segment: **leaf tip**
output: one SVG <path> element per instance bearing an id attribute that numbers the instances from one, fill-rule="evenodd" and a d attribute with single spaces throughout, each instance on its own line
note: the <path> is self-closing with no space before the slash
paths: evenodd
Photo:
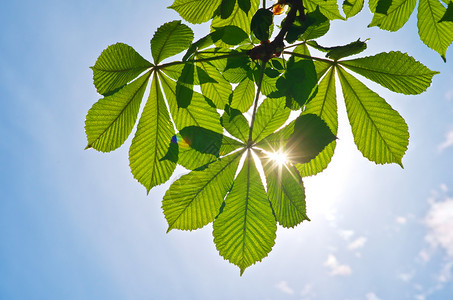
<path id="1" fill-rule="evenodd" d="M 89 144 L 83 149 L 86 150 L 92 148 L 92 146 L 93 145 Z"/>

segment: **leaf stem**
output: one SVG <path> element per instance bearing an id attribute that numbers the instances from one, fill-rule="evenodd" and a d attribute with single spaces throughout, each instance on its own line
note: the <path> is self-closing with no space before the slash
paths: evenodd
<path id="1" fill-rule="evenodd" d="M 257 92 L 255 98 L 253 111 L 251 123 L 249 132 L 249 136 L 247 144 L 247 148 L 249 148 L 253 145 L 252 133 L 254 125 L 258 102 L 261 90 L 262 82 L 266 65 L 266 61 L 263 61 L 261 66 L 259 79 L 257 83 Z"/>
<path id="2" fill-rule="evenodd" d="M 315 57 L 298 53 L 293 52 L 289 51 L 285 51 L 281 52 L 284 54 L 288 54 L 303 58 L 310 59 L 314 60 L 321 61 L 328 63 L 332 65 L 336 65 L 336 62 L 331 60 Z"/>
<path id="3" fill-rule="evenodd" d="M 201 62 L 205 62 L 223 59 L 232 57 L 243 56 L 247 56 L 247 52 L 234 52 L 229 54 L 211 57 L 199 59 L 195 59 L 184 61 L 176 61 L 159 65 L 153 67 L 157 70 L 167 67 L 175 65 L 190 63 Z"/>

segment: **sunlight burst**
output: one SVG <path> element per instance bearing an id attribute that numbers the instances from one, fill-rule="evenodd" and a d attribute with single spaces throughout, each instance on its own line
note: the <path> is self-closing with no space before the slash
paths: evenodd
<path id="1" fill-rule="evenodd" d="M 269 158 L 273 161 L 278 165 L 284 165 L 288 163 L 288 158 L 286 153 L 282 152 L 268 152 L 267 154 Z"/>

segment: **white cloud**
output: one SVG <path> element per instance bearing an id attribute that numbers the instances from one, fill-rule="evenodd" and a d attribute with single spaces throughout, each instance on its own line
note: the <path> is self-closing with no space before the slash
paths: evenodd
<path id="1" fill-rule="evenodd" d="M 339 230 L 339 234 L 343 239 L 347 241 L 354 235 L 354 231 L 352 230 Z"/>
<path id="2" fill-rule="evenodd" d="M 303 298 L 304 299 L 310 299 L 315 296 L 315 294 L 313 290 L 313 286 L 310 284 L 306 284 L 303 289 L 300 293 L 300 294 Z"/>
<path id="3" fill-rule="evenodd" d="M 411 271 L 413 272 L 404 273 L 400 273 L 398 274 L 398 278 L 404 282 L 408 283 L 409 282 L 411 281 L 415 274 L 415 272 Z"/>
<path id="4" fill-rule="evenodd" d="M 407 219 L 405 217 L 399 216 L 398 217 L 397 216 L 395 220 L 398 224 L 405 225 L 407 223 Z"/>
<path id="5" fill-rule="evenodd" d="M 446 197 L 444 201 L 430 201 L 430 208 L 425 218 L 424 222 L 428 229 L 428 234 L 424 237 L 435 249 L 438 245 L 444 248 L 448 255 L 453 257 L 453 198 Z"/>
<path id="6" fill-rule="evenodd" d="M 349 244 L 348 247 L 351 250 L 356 250 L 362 248 L 365 244 L 367 240 L 367 238 L 363 236 L 356 239 Z"/>
<path id="7" fill-rule="evenodd" d="M 283 293 L 290 294 L 290 295 L 294 294 L 294 290 L 293 289 L 289 287 L 288 283 L 285 281 L 280 281 L 276 286 L 276 288 L 283 292 Z"/>
<path id="8" fill-rule="evenodd" d="M 452 146 L 453 146 L 453 130 L 451 130 L 447 132 L 445 136 L 445 141 L 438 146 L 438 151 L 441 152 L 446 149 Z"/>
<path id="9" fill-rule="evenodd" d="M 367 300 L 381 300 L 381 298 L 380 298 L 375 294 L 371 292 L 369 293 L 368 293 L 365 295 L 366 299 Z"/>
<path id="10" fill-rule="evenodd" d="M 438 276 L 438 280 L 440 283 L 444 283 L 449 282 L 452 277 L 452 274 L 453 262 L 449 262 L 444 265 L 439 275 Z"/>
<path id="11" fill-rule="evenodd" d="M 327 261 L 323 264 L 331 270 L 329 274 L 333 276 L 339 275 L 342 276 L 346 276 L 351 275 L 352 271 L 349 265 L 343 264 L 343 265 L 338 262 L 336 258 L 333 254 L 329 254 Z"/>
<path id="12" fill-rule="evenodd" d="M 453 100 L 453 89 L 449 90 L 445 93 L 445 98 L 449 101 Z"/>

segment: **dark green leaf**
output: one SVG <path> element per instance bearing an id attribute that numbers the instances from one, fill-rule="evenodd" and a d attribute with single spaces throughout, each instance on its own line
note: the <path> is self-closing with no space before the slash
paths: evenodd
<path id="1" fill-rule="evenodd" d="M 122 43 L 118 43 L 110 46 L 101 53 L 92 69 L 93 71 L 93 78 L 94 84 L 99 94 L 106 96 L 108 96 L 110 92 L 118 90 L 147 69 L 153 66 L 151 63 L 146 60 L 131 47 Z"/>
<path id="2" fill-rule="evenodd" d="M 366 42 L 367 41 L 360 41 L 360 39 L 356 41 L 343 46 L 331 47 L 326 55 L 326 57 L 336 60 L 349 56 L 363 52 L 367 47 Z"/>
<path id="3" fill-rule="evenodd" d="M 329 144 L 337 138 L 331 131 L 327 125 L 319 116 L 312 114 L 306 114 L 298 117 L 295 122 L 294 131 L 291 135 L 286 146 L 288 153 L 288 159 L 295 163 L 307 163 L 313 159 Z"/>
<path id="4" fill-rule="evenodd" d="M 87 148 L 93 148 L 99 151 L 105 152 L 109 152 L 116 149 L 122 145 L 131 132 L 135 124 L 140 107 L 141 102 L 150 76 L 150 71 L 112 95 L 99 100 L 88 112 L 85 123 L 85 129 L 88 141 Z"/>
<path id="5" fill-rule="evenodd" d="M 387 15 L 390 7 L 391 6 L 393 2 L 398 1 L 396 0 L 378 0 L 377 3 L 375 11 L 375 13 L 384 14 L 382 15 Z"/>
<path id="6" fill-rule="evenodd" d="M 249 151 L 243 167 L 235 181 L 232 189 L 225 199 L 225 207 L 213 224 L 213 230 L 214 242 L 221 256 L 228 260 L 239 267 L 242 274 L 247 267 L 264 258 L 271 250 L 275 242 L 276 232 L 277 227 L 275 218 L 261 180 L 260 175 L 257 170 L 250 151 Z"/>
<path id="7" fill-rule="evenodd" d="M 231 15 L 227 19 L 223 19 L 219 16 L 216 16 L 213 20 L 211 24 L 211 29 L 222 27 L 230 25 L 236 26 L 240 28 L 244 31 L 249 35 L 250 33 L 250 22 L 253 16 L 253 13 L 258 9 L 259 2 L 255 0 L 251 2 L 251 7 L 248 13 L 245 12 L 240 8 L 238 3 L 236 3 L 235 7 Z M 218 44 L 217 46 L 223 46 Z"/>
<path id="8" fill-rule="evenodd" d="M 184 56 L 182 60 L 185 61 L 187 61 L 196 51 L 201 50 L 210 46 L 214 44 L 214 42 L 210 33 L 197 41 L 191 45 Z"/>
<path id="9" fill-rule="evenodd" d="M 151 49 L 152 55 L 154 59 L 155 64 L 159 64 L 163 60 L 174 55 L 178 54 L 183 51 L 187 49 L 191 44 L 193 40 L 193 33 L 191 29 L 187 26 L 181 23 L 181 21 L 172 21 L 165 24 L 158 28 L 153 37 L 151 41 Z"/>
<path id="10" fill-rule="evenodd" d="M 213 27 L 214 31 L 211 32 L 211 36 L 214 43 L 221 41 L 227 45 L 232 46 L 238 45 L 245 40 L 248 39 L 248 35 L 240 28 L 236 26 L 230 25 L 226 25 L 228 26 L 220 27 Z"/>
<path id="11" fill-rule="evenodd" d="M 194 71 L 194 65 L 191 63 L 186 63 L 179 78 L 177 82 L 176 89 L 176 98 L 178 107 L 182 108 L 186 108 L 190 105 L 193 95 Z"/>
<path id="12" fill-rule="evenodd" d="M 453 2 L 449 2 L 445 14 L 444 14 L 439 22 L 453 22 Z"/>
<path id="13" fill-rule="evenodd" d="M 270 28 L 273 24 L 273 13 L 267 9 L 261 8 L 256 12 L 251 21 L 251 30 L 255 36 L 255 37 L 261 41 L 268 41 L 270 37 Z"/>
<path id="14" fill-rule="evenodd" d="M 236 0 L 238 1 L 238 5 L 240 9 L 244 11 L 246 14 L 250 11 L 251 5 L 251 0 Z"/>
<path id="15" fill-rule="evenodd" d="M 236 5 L 236 0 L 222 0 L 222 1 L 219 8 L 220 8 L 220 15 L 222 19 L 227 19 L 232 13 L 234 9 L 235 3 Z"/>
<path id="16" fill-rule="evenodd" d="M 306 104 L 303 114 L 313 114 L 318 116 L 325 122 L 335 136 L 337 134 L 338 124 L 336 93 L 335 82 L 335 75 L 334 68 L 332 68 L 327 75 L 323 78 L 318 87 L 318 92 L 312 100 Z M 297 164 L 296 166 L 300 173 L 304 177 L 314 175 L 324 170 L 330 162 L 333 155 L 336 144 L 335 140 L 327 146 L 313 159 L 307 163 L 301 164 Z"/>

